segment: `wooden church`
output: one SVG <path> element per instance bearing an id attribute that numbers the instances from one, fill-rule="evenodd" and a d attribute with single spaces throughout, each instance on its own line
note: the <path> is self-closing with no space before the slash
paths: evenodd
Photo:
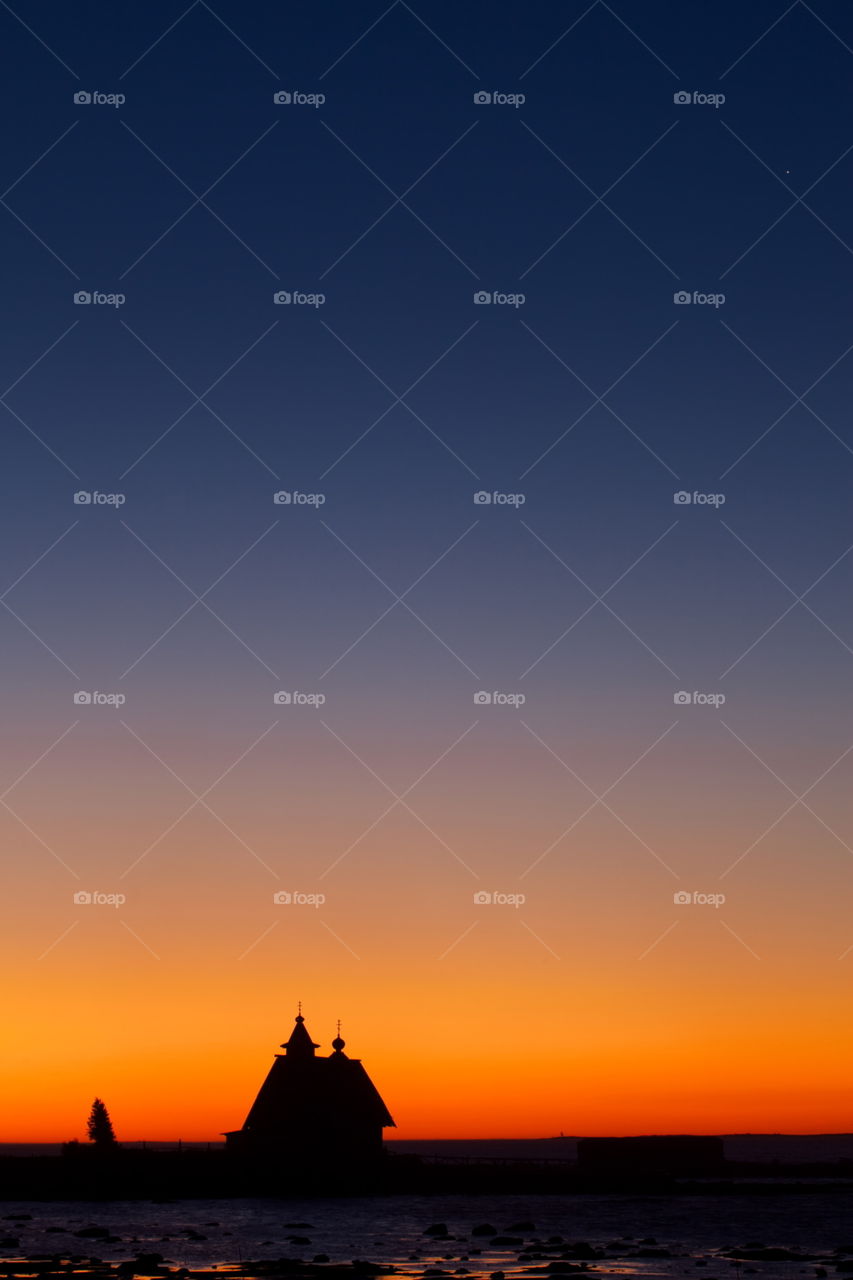
<path id="1" fill-rule="evenodd" d="M 285 1053 L 277 1054 L 241 1129 L 225 1133 L 227 1151 L 253 1160 L 308 1163 L 320 1166 L 341 1165 L 354 1166 L 377 1160 L 382 1154 L 383 1127 L 394 1127 L 394 1122 L 360 1060 L 346 1056 L 340 1032 L 332 1042 L 333 1051 L 329 1056 L 317 1055 L 318 1045 L 311 1040 L 300 1008 L 290 1039 L 281 1046 Z"/>

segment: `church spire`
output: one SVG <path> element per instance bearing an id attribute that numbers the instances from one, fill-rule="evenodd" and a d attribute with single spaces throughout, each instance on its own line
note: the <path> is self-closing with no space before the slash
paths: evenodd
<path id="1" fill-rule="evenodd" d="M 301 1012 L 301 1000 L 298 1006 L 299 1012 L 295 1020 L 295 1024 L 289 1040 L 281 1045 L 288 1057 L 312 1058 L 318 1045 L 311 1041 L 310 1035 L 304 1025 L 304 1018 Z"/>

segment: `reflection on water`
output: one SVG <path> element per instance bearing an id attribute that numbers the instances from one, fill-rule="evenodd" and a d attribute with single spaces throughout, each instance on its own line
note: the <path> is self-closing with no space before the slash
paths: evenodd
<path id="1" fill-rule="evenodd" d="M 327 1200 L 272 1200 L 90 1203 L 6 1204 L 0 1234 L 7 1237 L 0 1253 L 5 1259 L 30 1258 L 29 1267 L 0 1262 L 0 1274 L 39 1275 L 59 1269 L 48 1257 L 62 1255 L 64 1276 L 93 1272 L 81 1259 L 98 1258 L 106 1276 L 117 1262 L 143 1254 L 161 1254 L 168 1267 L 264 1279 L 276 1270 L 245 1264 L 288 1258 L 331 1269 L 359 1260 L 393 1266 L 407 1276 L 522 1276 L 552 1280 L 582 1271 L 603 1276 L 678 1277 L 702 1275 L 705 1280 L 751 1274 L 770 1280 L 799 1276 L 821 1262 L 835 1270 L 845 1245 L 839 1225 L 849 1219 L 849 1198 L 841 1193 L 795 1195 L 680 1197 L 624 1196 L 387 1197 Z M 788 1260 L 733 1260 L 720 1254 L 745 1244 L 780 1247 L 812 1256 Z M 156 1272 L 155 1263 L 136 1269 L 137 1276 Z M 37 1254 L 46 1260 L 33 1266 Z"/>

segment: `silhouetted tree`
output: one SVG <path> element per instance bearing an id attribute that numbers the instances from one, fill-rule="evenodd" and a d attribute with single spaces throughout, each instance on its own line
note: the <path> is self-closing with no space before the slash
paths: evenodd
<path id="1" fill-rule="evenodd" d="M 105 1148 L 111 1148 L 117 1145 L 116 1139 L 108 1111 L 102 1100 L 96 1097 L 93 1102 L 87 1125 L 89 1140 L 98 1147 Z"/>

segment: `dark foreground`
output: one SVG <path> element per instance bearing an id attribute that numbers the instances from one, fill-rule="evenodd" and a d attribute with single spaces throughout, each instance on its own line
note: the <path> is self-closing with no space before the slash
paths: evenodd
<path id="1" fill-rule="evenodd" d="M 0 1217 L 0 1276 L 16 1280 L 212 1280 L 364 1280 L 392 1274 L 411 1280 L 545 1280 L 578 1274 L 657 1280 L 702 1276 L 704 1280 L 751 1276 L 773 1280 L 853 1274 L 853 1242 L 844 1238 L 844 1226 L 850 1222 L 850 1193 L 801 1191 L 796 1201 L 781 1193 L 759 1197 L 655 1195 L 573 1196 L 407 1196 L 300 1199 L 22 1203 Z"/>
<path id="2" fill-rule="evenodd" d="M 73 1156 L 0 1156 L 0 1200 L 86 1200 L 227 1199 L 251 1197 L 400 1195 L 425 1196 L 456 1195 L 572 1195 L 631 1194 L 704 1196 L 726 1194 L 743 1196 L 821 1194 L 853 1190 L 853 1160 L 794 1164 L 721 1161 L 712 1169 L 687 1169 L 665 1173 L 646 1169 L 584 1169 L 572 1161 L 478 1160 L 428 1160 L 406 1155 L 387 1155 L 372 1164 L 346 1167 L 334 1162 L 326 1165 L 277 1161 L 266 1165 L 240 1161 L 222 1151 L 187 1150 L 179 1151 L 118 1150 L 105 1155 L 88 1148 Z"/>

